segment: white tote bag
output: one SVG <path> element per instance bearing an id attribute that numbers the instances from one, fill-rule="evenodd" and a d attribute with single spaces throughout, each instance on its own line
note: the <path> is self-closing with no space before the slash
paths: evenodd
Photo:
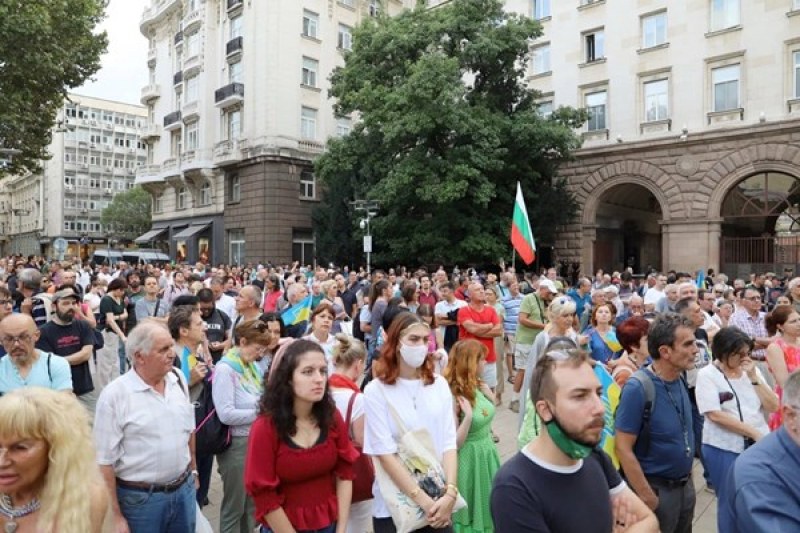
<path id="1" fill-rule="evenodd" d="M 399 415 L 387 400 L 386 403 L 401 435 L 397 444 L 397 454 L 405 467 L 421 489 L 434 499 L 443 495 L 446 490 L 446 477 L 440 462 L 436 457 L 430 434 L 426 429 L 408 430 L 403 423 Z M 373 459 L 376 477 L 382 497 L 392 517 L 397 533 L 408 533 L 428 525 L 424 510 L 399 489 L 377 459 Z M 459 493 L 457 497 L 453 512 L 466 508 L 467 503 Z"/>

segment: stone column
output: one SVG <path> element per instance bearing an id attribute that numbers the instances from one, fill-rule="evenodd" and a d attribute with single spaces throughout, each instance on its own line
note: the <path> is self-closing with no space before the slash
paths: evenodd
<path id="1" fill-rule="evenodd" d="M 581 263 L 581 270 L 583 275 L 592 279 L 595 271 L 594 264 L 594 247 L 597 236 L 597 225 L 584 225 L 582 229 Z"/>
<path id="2" fill-rule="evenodd" d="M 712 267 L 717 272 L 719 267 L 721 220 L 704 220 L 666 221 L 662 222 L 663 269 L 693 273 L 700 269 L 705 270 Z"/>

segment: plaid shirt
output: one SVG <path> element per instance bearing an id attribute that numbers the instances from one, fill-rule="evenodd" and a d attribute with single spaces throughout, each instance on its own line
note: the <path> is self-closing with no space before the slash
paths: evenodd
<path id="1" fill-rule="evenodd" d="M 729 324 L 738 328 L 754 339 L 769 337 L 766 329 L 765 320 L 765 312 L 759 311 L 756 317 L 751 316 L 745 309 L 738 309 L 731 317 Z M 764 361 L 766 357 L 766 348 L 761 348 L 752 350 L 752 359 Z"/>

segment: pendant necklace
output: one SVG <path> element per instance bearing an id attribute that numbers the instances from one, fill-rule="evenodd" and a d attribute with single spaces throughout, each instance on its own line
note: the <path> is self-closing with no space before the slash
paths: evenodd
<path id="1" fill-rule="evenodd" d="M 681 403 L 681 407 L 678 406 L 678 403 L 673 396 L 667 384 L 658 373 L 655 367 L 651 365 L 650 369 L 651 369 L 654 375 L 664 387 L 668 397 L 675 410 L 681 425 L 684 443 L 684 450 L 687 458 L 692 456 L 692 450 L 689 439 L 689 429 L 692 422 L 687 423 L 685 416 L 688 410 L 684 403 L 683 396 L 680 396 Z"/>
<path id="2" fill-rule="evenodd" d="M 0 495 L 0 513 L 9 520 L 4 527 L 5 533 L 13 533 L 17 531 L 18 525 L 16 520 L 31 514 L 39 509 L 41 505 L 37 497 L 33 499 L 25 505 L 20 507 L 14 507 L 10 497 L 7 493 Z"/>

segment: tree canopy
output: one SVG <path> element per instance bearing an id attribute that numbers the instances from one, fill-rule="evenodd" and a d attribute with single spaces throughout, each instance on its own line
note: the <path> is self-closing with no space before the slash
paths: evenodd
<path id="1" fill-rule="evenodd" d="M 117 239 L 134 239 L 151 229 L 151 196 L 140 185 L 115 195 L 110 205 L 101 212 L 101 222 L 106 231 L 113 235 Z"/>
<path id="2" fill-rule="evenodd" d="M 332 73 L 330 96 L 334 98 L 336 114 L 359 118 L 350 134 L 329 142 L 327 152 L 318 159 L 315 169 L 329 199 L 314 214 L 320 259 L 352 263 L 352 247 L 342 241 L 359 242 L 358 217 L 347 204 L 356 197 L 379 201 L 382 207 L 372 223 L 376 263 L 401 261 L 409 264 L 491 262 L 511 256 L 509 233 L 517 180 L 521 182 L 537 242 L 551 242 L 557 226 L 570 220 L 577 205 L 555 171 L 581 143 L 574 130 L 586 120 L 586 112 L 562 107 L 546 117 L 539 111 L 538 94 L 526 86 L 525 78 L 531 42 L 542 34 L 540 25 L 530 18 L 505 12 L 500 0 L 456 0 L 437 8 L 418 7 L 395 16 L 366 21 L 355 30 L 352 51 L 345 54 L 345 65 Z"/>
<path id="3" fill-rule="evenodd" d="M 106 32 L 97 32 L 96 27 L 104 15 L 106 0 L 6 0 L 0 3 L 0 149 L 13 150 L 15 154 L 9 165 L 0 169 L 0 175 L 39 170 L 40 160 L 48 158 L 47 149 L 57 113 L 63 102 L 68 90 L 80 86 L 100 69 L 100 58 L 107 48 Z M 4 152 L 0 152 L 0 159 L 6 159 Z"/>

